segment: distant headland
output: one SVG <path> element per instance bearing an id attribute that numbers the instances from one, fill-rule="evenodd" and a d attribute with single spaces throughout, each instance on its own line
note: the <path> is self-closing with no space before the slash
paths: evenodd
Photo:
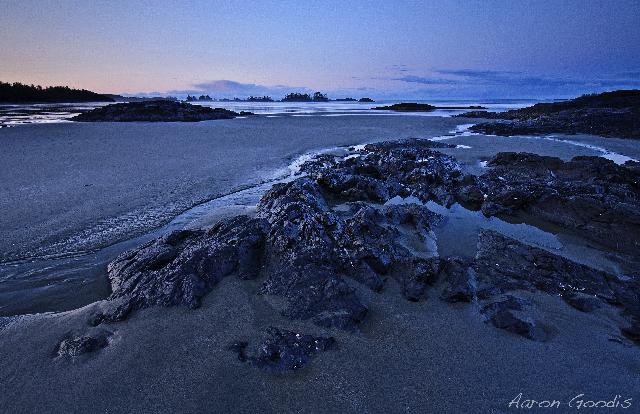
<path id="1" fill-rule="evenodd" d="M 640 90 L 618 90 L 596 94 L 589 94 L 573 99 L 560 102 L 539 103 L 530 107 L 502 112 L 471 111 L 457 116 L 468 118 L 490 119 L 496 121 L 479 123 L 470 128 L 475 132 L 502 136 L 548 134 L 558 133 L 571 134 L 592 134 L 596 135 L 640 139 Z"/>
<path id="2" fill-rule="evenodd" d="M 0 82 L 0 102 L 11 103 L 53 103 L 76 102 L 113 102 L 116 100 L 111 97 L 83 89 L 73 89 L 66 86 L 59 86 L 43 87 L 39 85 L 28 85 L 17 82 L 11 83 Z"/>

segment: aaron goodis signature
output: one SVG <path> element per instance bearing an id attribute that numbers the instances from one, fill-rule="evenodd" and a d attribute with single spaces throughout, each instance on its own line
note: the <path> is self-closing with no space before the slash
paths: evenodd
<path id="1" fill-rule="evenodd" d="M 512 409 L 528 409 L 549 408 L 551 409 L 564 407 L 573 408 L 578 410 L 583 409 L 595 408 L 610 409 L 626 409 L 631 408 L 633 398 L 626 398 L 621 395 L 616 395 L 612 398 L 606 399 L 596 399 L 585 396 L 585 394 L 579 394 L 570 399 L 563 401 L 552 399 L 531 399 L 523 396 L 523 393 L 520 393 L 508 403 L 508 407 Z"/>

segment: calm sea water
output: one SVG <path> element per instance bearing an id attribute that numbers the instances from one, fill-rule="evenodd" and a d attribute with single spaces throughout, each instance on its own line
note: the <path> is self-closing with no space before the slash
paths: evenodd
<path id="1" fill-rule="evenodd" d="M 224 108 L 236 111 L 248 111 L 253 113 L 272 117 L 283 116 L 322 116 L 375 115 L 386 116 L 394 115 L 433 116 L 449 116 L 459 114 L 466 111 L 441 109 L 430 112 L 400 113 L 389 111 L 373 111 L 373 107 L 398 103 L 403 101 L 378 101 L 374 103 L 344 102 L 337 102 L 333 101 L 320 103 L 260 102 L 204 102 L 195 104 L 217 108 Z M 10 126 L 35 123 L 67 122 L 73 116 L 97 107 L 106 105 L 109 103 L 69 103 L 65 104 L 0 104 L 0 126 Z M 448 100 L 411 101 L 446 107 L 479 105 L 485 107 L 490 111 L 500 111 L 524 107 L 532 105 L 536 101 L 526 100 L 497 100 Z"/>

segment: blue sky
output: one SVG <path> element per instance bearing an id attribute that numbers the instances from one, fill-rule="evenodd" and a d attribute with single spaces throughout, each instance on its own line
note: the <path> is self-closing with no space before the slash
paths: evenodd
<path id="1" fill-rule="evenodd" d="M 604 90 L 640 87 L 640 0 L 473 1 L 252 1 L 92 1 L 2 0 L 0 16 L 0 80 L 45 84 L 63 84 L 112 93 L 208 93 L 218 97 L 268 94 L 278 97 L 291 90 L 328 92 L 333 98 L 343 96 L 389 98 L 563 97 Z"/>

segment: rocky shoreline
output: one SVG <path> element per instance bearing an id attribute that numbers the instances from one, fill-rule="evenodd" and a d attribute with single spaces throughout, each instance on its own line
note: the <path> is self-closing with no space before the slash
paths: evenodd
<path id="1" fill-rule="evenodd" d="M 612 274 L 580 264 L 554 253 L 485 229 L 479 234 L 474 258 L 440 256 L 434 230 L 444 219 L 424 206 L 428 201 L 451 207 L 455 202 L 489 216 L 512 217 L 526 216 L 605 244 L 612 254 L 622 255 L 624 260 L 637 263 L 640 243 L 640 170 L 635 162 L 620 166 L 598 157 L 577 157 L 568 162 L 532 154 L 500 153 L 489 162 L 491 169 L 482 176 L 466 175 L 454 159 L 436 150 L 449 144 L 420 140 L 374 143 L 348 157 L 320 156 L 302 166 L 303 177 L 275 186 L 262 197 L 255 216 L 241 216 L 221 221 L 210 229 L 177 231 L 120 255 L 108 268 L 112 289 L 110 299 L 90 316 L 86 332 L 61 339 L 57 356 L 75 356 L 108 346 L 100 325 L 121 322 L 140 309 L 161 306 L 184 306 L 195 309 L 227 276 L 259 284 L 259 296 L 272 298 L 273 310 L 291 321 L 306 321 L 325 329 L 355 333 L 369 316 L 360 288 L 376 294 L 384 291 L 392 279 L 406 301 L 438 300 L 475 309 L 478 318 L 495 327 L 534 341 L 554 341 L 554 320 L 541 317 L 539 296 L 559 296 L 576 312 L 592 312 L 603 307 L 611 310 L 620 335 L 612 336 L 610 341 L 640 343 L 640 282 L 632 275 Z M 326 350 L 340 344 L 330 337 L 313 337 L 296 329 L 272 327 L 264 343 L 249 355 L 246 350 L 248 344 L 239 340 L 228 348 L 256 367 L 278 372 L 298 369 Z"/>
<path id="2" fill-rule="evenodd" d="M 133 102 L 113 104 L 91 110 L 76 116 L 70 119 L 79 122 L 195 122 L 211 120 L 230 119 L 240 116 L 251 115 L 246 112 L 239 113 L 221 108 L 212 108 L 180 102 L 167 100 L 158 100 L 154 101 Z"/>
<path id="3" fill-rule="evenodd" d="M 579 133 L 636 139 L 640 139 L 640 90 L 623 90 L 595 95 L 587 95 L 567 101 L 550 103 L 542 103 L 526 108 L 497 113 L 493 113 L 485 111 L 474 111 L 458 115 L 459 117 L 489 119 L 499 120 L 499 122 L 484 122 L 473 126 L 471 130 L 479 133 L 505 136 L 560 133 L 571 134 Z"/>

